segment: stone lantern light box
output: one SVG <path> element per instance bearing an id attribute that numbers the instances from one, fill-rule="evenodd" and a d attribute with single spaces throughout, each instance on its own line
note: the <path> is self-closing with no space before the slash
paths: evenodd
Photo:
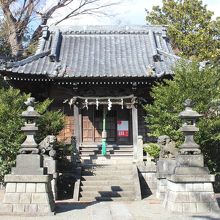
<path id="1" fill-rule="evenodd" d="M 183 124 L 181 128 L 180 127 L 180 131 L 182 131 L 185 137 L 185 141 L 184 142 L 180 147 L 180 154 L 201 154 L 201 150 L 198 148 L 200 147 L 194 140 L 194 136 L 195 132 L 199 131 L 199 128 L 196 127 L 196 120 L 201 117 L 202 117 L 202 115 L 192 109 L 193 103 L 190 99 L 188 99 L 184 102 L 185 110 L 180 113 L 179 116 L 183 121 Z"/>
<path id="2" fill-rule="evenodd" d="M 22 130 L 26 135 L 26 140 L 21 144 L 21 148 L 19 152 L 23 154 L 25 153 L 29 153 L 38 154 L 39 152 L 38 146 L 36 142 L 35 141 L 34 136 L 38 130 L 38 127 L 36 127 L 36 121 L 40 116 L 38 112 L 36 112 L 34 108 L 35 100 L 35 99 L 31 97 L 24 103 L 28 106 L 26 111 L 22 112 L 22 118 L 24 118 L 26 122 L 25 121 L 25 126 L 21 128 L 21 132 Z"/>

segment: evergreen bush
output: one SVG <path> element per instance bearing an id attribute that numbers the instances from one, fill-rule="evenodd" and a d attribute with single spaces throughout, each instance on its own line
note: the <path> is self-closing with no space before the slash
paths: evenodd
<path id="1" fill-rule="evenodd" d="M 15 165 L 15 159 L 21 144 L 24 140 L 25 136 L 20 130 L 24 123 L 23 119 L 21 117 L 21 113 L 28 107 L 23 103 L 28 99 L 29 95 L 21 93 L 18 89 L 8 88 L 0 88 L 0 182 L 3 181 L 4 175 L 9 173 L 11 168 Z M 64 116 L 62 112 L 56 111 L 49 111 L 48 108 L 52 101 L 48 99 L 43 102 L 37 104 L 36 109 L 42 116 L 38 119 L 37 124 L 39 128 L 38 134 L 36 137 L 37 144 L 48 135 L 57 135 L 64 125 Z"/>
<path id="2" fill-rule="evenodd" d="M 183 134 L 178 130 L 182 126 L 182 122 L 178 116 L 180 112 L 184 110 L 183 102 L 187 99 L 193 100 L 194 104 L 193 110 L 194 109 L 204 116 L 197 122 L 197 127 L 199 127 L 200 131 L 196 133 L 195 138 L 196 142 L 201 146 L 202 151 L 204 154 L 206 163 L 213 173 L 220 171 L 220 101 L 220 74 L 219 67 L 208 66 L 202 69 L 200 67 L 198 63 L 192 62 L 193 63 L 181 61 L 174 69 L 173 72 L 175 73 L 172 80 L 165 79 L 162 83 L 158 83 L 152 88 L 151 95 L 154 101 L 150 104 L 145 105 L 144 108 L 146 110 L 147 114 L 146 120 L 150 128 L 150 135 L 157 137 L 161 135 L 168 135 L 176 142 L 177 148 L 183 141 Z"/>

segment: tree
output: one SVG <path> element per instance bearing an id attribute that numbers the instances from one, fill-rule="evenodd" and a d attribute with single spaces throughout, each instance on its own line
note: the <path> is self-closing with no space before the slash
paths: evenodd
<path id="1" fill-rule="evenodd" d="M 197 63 L 183 63 L 177 64 L 177 66 L 174 70 L 175 75 L 173 80 L 164 80 L 163 83 L 158 83 L 152 88 L 151 95 L 154 100 L 153 104 L 147 104 L 145 107 L 147 114 L 146 120 L 150 128 L 150 134 L 156 137 L 163 135 L 168 135 L 176 142 L 178 146 L 183 142 L 183 136 L 179 129 L 181 127 L 182 123 L 179 117 L 179 113 L 184 110 L 183 102 L 189 98 L 195 103 L 194 109 L 204 116 L 198 121 L 197 125 L 200 130 L 196 135 L 196 141 L 200 145 L 205 156 L 206 161 L 212 171 L 220 171 L 220 156 L 218 152 L 220 141 L 220 113 L 219 104 L 220 96 L 219 87 L 220 89 L 219 67 L 207 67 L 201 70 L 201 69 Z"/>
<path id="2" fill-rule="evenodd" d="M 8 57 L 10 57 L 11 52 L 10 45 L 7 39 L 8 39 L 5 28 L 4 23 L 1 23 L 0 21 L 0 56 L 1 54 L 0 59 L 4 59 Z"/>
<path id="3" fill-rule="evenodd" d="M 46 11 L 42 9 L 46 6 L 46 1 L 42 0 L 0 0 L 0 7 L 3 13 L 4 18 L 3 22 L 5 25 L 8 39 L 11 49 L 12 54 L 14 57 L 18 57 L 22 55 L 24 47 L 23 42 L 25 36 L 30 28 L 32 22 L 34 21 L 36 26 L 36 18 L 38 18 L 38 24 L 34 31 L 32 36 L 31 41 L 32 42 L 38 38 L 42 28 L 42 25 L 46 25 L 49 18 L 51 18 L 58 9 L 72 5 L 75 7 L 66 15 L 56 22 L 56 25 L 64 20 L 80 15 L 89 14 L 93 14 L 102 13 L 102 9 L 109 6 L 116 4 L 117 3 L 108 3 L 108 1 L 102 0 L 58 0 L 51 2 L 51 6 L 48 7 Z M 74 5 L 71 3 L 75 3 Z"/>
<path id="4" fill-rule="evenodd" d="M 10 172 L 11 167 L 15 165 L 15 159 L 21 144 L 24 140 L 24 134 L 20 130 L 24 122 L 21 117 L 21 112 L 27 108 L 24 103 L 29 95 L 23 94 L 18 90 L 13 88 L 5 89 L 1 88 L 0 91 L 0 145 L 0 181 L 2 181 L 5 174 Z M 59 131 L 63 128 L 64 122 L 64 118 L 62 112 L 50 111 L 47 110 L 52 101 L 48 100 L 44 100 L 46 101 L 37 104 L 37 109 L 42 115 L 38 120 L 39 131 L 36 139 L 38 143 L 45 137 L 50 134 L 57 135 Z"/>
<path id="5" fill-rule="evenodd" d="M 215 36 L 219 36 L 220 32 L 220 29 L 218 29 L 214 26 L 215 21 L 212 21 L 212 17 L 213 13 L 207 9 L 206 5 L 203 5 L 202 0 L 163 0 L 163 7 L 155 6 L 153 7 L 151 12 L 147 12 L 146 21 L 152 24 L 167 25 L 168 34 L 174 49 L 175 49 L 178 54 L 187 58 L 193 58 L 200 61 L 207 60 L 219 60 L 220 56 L 220 40 Z"/>

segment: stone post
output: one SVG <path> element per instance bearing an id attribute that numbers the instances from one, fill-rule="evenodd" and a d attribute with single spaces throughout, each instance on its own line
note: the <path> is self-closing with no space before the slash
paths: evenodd
<path id="1" fill-rule="evenodd" d="M 163 136 L 159 136 L 158 139 L 157 143 L 160 147 L 160 154 L 159 159 L 157 162 L 157 184 L 156 197 L 161 200 L 164 200 L 165 196 L 165 193 L 167 189 L 167 178 L 174 173 L 175 168 L 176 166 L 176 162 L 175 158 L 177 153 L 177 149 L 175 146 L 175 142 L 172 141 L 170 137 L 166 135 L 161 135 Z"/>
<path id="2" fill-rule="evenodd" d="M 137 144 L 137 162 L 138 164 L 142 164 L 143 162 L 143 136 L 139 135 L 138 137 Z"/>
<path id="3" fill-rule="evenodd" d="M 133 158 L 134 162 L 137 162 L 137 154 L 138 148 L 137 150 L 138 146 L 138 112 L 137 107 L 134 103 L 132 106 L 132 124 L 133 140 L 133 151 L 134 155 Z"/>
<path id="4" fill-rule="evenodd" d="M 38 129 L 36 126 L 36 119 L 41 116 L 34 110 L 35 98 L 28 98 L 28 100 L 24 103 L 28 106 L 26 111 L 22 112 L 22 116 L 25 120 L 25 126 L 20 129 L 26 134 L 26 139 L 23 144 L 22 144 L 16 159 L 16 167 L 13 168 L 11 174 L 5 176 L 6 190 L 4 197 L 3 202 L 0 206 L 0 214 L 13 215 L 49 215 L 54 213 L 55 204 L 51 187 L 52 175 L 47 175 L 43 166 L 43 162 L 42 157 L 39 153 L 39 149 L 34 139 L 34 135 Z"/>
<path id="5" fill-rule="evenodd" d="M 176 161 L 173 159 L 168 159 L 160 158 L 157 163 L 156 170 L 157 168 L 157 175 L 156 173 L 157 181 L 157 186 L 156 193 L 156 197 L 161 200 L 164 200 L 166 191 L 167 189 L 167 178 L 174 173 L 175 168 L 176 164 Z"/>
<path id="6" fill-rule="evenodd" d="M 47 173 L 53 176 L 53 178 L 51 181 L 51 185 L 53 193 L 54 198 L 56 201 L 57 197 L 57 180 L 58 176 L 57 169 L 57 160 L 55 159 L 56 155 L 56 142 L 57 140 L 55 136 L 53 135 L 48 135 L 46 138 L 39 143 L 39 147 L 41 154 L 43 157 L 43 165 L 45 169 L 46 167 Z"/>
<path id="7" fill-rule="evenodd" d="M 179 115 L 184 121 L 181 131 L 184 133 L 185 139 L 184 143 L 180 147 L 179 153 L 176 158 L 176 167 L 174 173 L 167 178 L 167 188 L 164 201 L 163 206 L 174 212 L 189 213 L 200 213 L 219 212 L 219 208 L 216 200 L 214 195 L 212 183 L 215 180 L 214 175 L 211 175 L 207 167 L 204 166 L 204 159 L 198 144 L 196 144 L 193 137 L 195 132 L 199 130 L 195 124 L 196 119 L 202 116 L 196 112 L 192 110 L 192 104 L 191 100 L 186 100 L 185 105 L 185 110 Z"/>
<path id="8" fill-rule="evenodd" d="M 53 196 L 56 201 L 57 197 L 57 181 L 58 177 L 57 168 L 57 161 L 51 157 L 45 156 L 44 157 L 44 167 L 48 168 L 47 169 L 47 173 L 52 175 L 51 185 L 52 193 L 53 191 Z"/>

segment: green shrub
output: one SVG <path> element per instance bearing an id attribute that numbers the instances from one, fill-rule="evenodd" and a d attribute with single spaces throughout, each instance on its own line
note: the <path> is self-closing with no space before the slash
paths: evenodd
<path id="1" fill-rule="evenodd" d="M 160 148 L 158 144 L 153 143 L 149 143 L 145 145 L 144 148 L 144 152 L 148 153 L 150 156 L 154 158 L 154 159 L 159 158 Z"/>
<path id="2" fill-rule="evenodd" d="M 149 125 L 150 131 L 150 135 L 154 137 L 158 137 L 161 135 L 168 135 L 172 140 L 176 142 L 177 147 L 184 142 L 183 134 L 179 129 L 182 125 L 182 121 L 179 117 L 179 113 L 184 110 L 183 102 L 187 99 L 191 99 L 194 103 L 193 109 L 203 115 L 197 122 L 196 126 L 200 129 L 195 136 L 195 141 L 199 144 L 204 155 L 205 161 L 212 173 L 220 172 L 220 115 L 220 107 L 219 103 L 220 97 L 220 70 L 218 66 L 208 66 L 202 70 L 198 63 L 180 62 L 173 71 L 175 74 L 173 80 L 166 80 L 153 86 L 151 93 L 151 97 L 154 99 L 153 103 L 145 105 L 145 109 L 147 113 L 146 121 Z"/>
<path id="3" fill-rule="evenodd" d="M 24 123 L 24 121 L 21 117 L 21 113 L 28 107 L 24 103 L 30 95 L 23 94 L 17 89 L 10 88 L 8 89 L 4 88 L 0 88 L 0 181 L 3 181 L 4 175 L 9 173 L 11 169 L 15 164 L 15 159 L 21 144 L 24 140 L 25 136 L 20 130 Z M 37 104 L 37 109 L 42 115 L 37 122 L 39 129 L 36 139 L 38 143 L 46 136 L 50 134 L 57 135 L 64 125 L 64 115 L 60 112 L 47 110 L 52 101 L 50 100 L 46 100 L 43 102 Z"/>

